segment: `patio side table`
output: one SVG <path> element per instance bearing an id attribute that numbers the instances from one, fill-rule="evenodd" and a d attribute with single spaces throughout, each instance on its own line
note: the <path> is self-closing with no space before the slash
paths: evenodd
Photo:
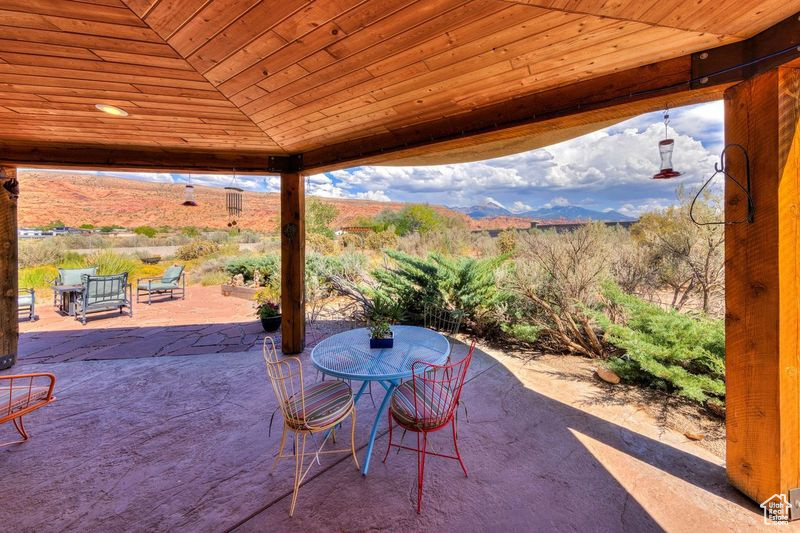
<path id="1" fill-rule="evenodd" d="M 57 295 L 59 304 L 59 312 L 68 316 L 76 316 L 75 305 L 76 297 L 83 289 L 83 285 L 78 284 L 76 285 L 55 285 L 53 288 Z"/>
<path id="2" fill-rule="evenodd" d="M 412 376 L 412 366 L 417 360 L 441 365 L 447 360 L 451 349 L 449 341 L 440 333 L 424 328 L 412 326 L 391 326 L 394 336 L 393 348 L 369 349 L 369 329 L 360 328 L 337 334 L 323 340 L 313 348 L 311 355 L 312 363 L 316 369 L 329 376 L 363 382 L 354 400 L 357 404 L 370 382 L 375 381 L 384 387 L 386 394 L 379 408 L 373 423 L 362 468 L 362 475 L 367 475 L 379 423 L 383 419 L 393 392 L 402 381 Z"/>

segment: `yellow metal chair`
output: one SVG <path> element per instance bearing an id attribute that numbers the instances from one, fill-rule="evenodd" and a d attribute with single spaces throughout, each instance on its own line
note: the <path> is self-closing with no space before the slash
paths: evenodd
<path id="1" fill-rule="evenodd" d="M 280 408 L 284 423 L 279 449 L 273 465 L 273 470 L 281 458 L 295 457 L 294 486 L 289 515 L 293 515 L 299 488 L 315 461 L 319 463 L 319 455 L 337 453 L 351 453 L 357 469 L 359 468 L 354 443 L 356 416 L 352 390 L 346 382 L 334 380 L 324 381 L 308 386 L 304 386 L 301 360 L 296 357 L 279 358 L 272 337 L 265 337 L 262 348 L 268 376 Z M 352 417 L 351 439 L 350 448 L 322 451 L 328 438 L 332 437 L 335 443 L 335 427 L 342 423 L 348 416 Z M 322 443 L 315 452 L 305 453 L 306 440 L 309 435 L 324 432 Z M 294 450 L 292 454 L 283 455 L 287 435 L 290 431 L 294 434 Z M 314 457 L 306 467 L 304 458 L 309 455 Z"/>

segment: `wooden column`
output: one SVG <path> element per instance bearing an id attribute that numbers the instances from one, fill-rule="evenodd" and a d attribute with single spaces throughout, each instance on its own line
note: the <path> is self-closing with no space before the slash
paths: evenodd
<path id="1" fill-rule="evenodd" d="M 18 337 L 19 333 L 17 311 L 18 280 L 17 207 L 18 186 L 16 180 L 16 169 L 11 167 L 0 167 L 0 369 L 8 368 L 16 362 L 18 346 Z"/>
<path id="2" fill-rule="evenodd" d="M 800 391 L 799 387 L 800 295 L 800 188 L 798 172 L 800 157 L 800 130 L 798 126 L 800 103 L 800 75 L 797 69 L 781 67 L 730 88 L 725 93 L 725 144 L 738 143 L 745 147 L 749 155 L 755 213 L 754 224 L 726 225 L 726 375 L 727 397 L 727 468 L 730 482 L 759 504 L 771 496 L 800 487 Z M 731 182 L 725 186 L 725 212 L 727 220 L 740 220 L 745 217 L 746 198 Z M 734 150 L 730 150 L 729 167 L 733 175 L 743 182 L 745 177 L 744 159 Z"/>
<path id="3" fill-rule="evenodd" d="M 305 344 L 305 203 L 304 176 L 299 173 L 282 173 L 281 178 L 281 276 L 282 349 L 285 354 L 295 354 L 303 351 Z"/>

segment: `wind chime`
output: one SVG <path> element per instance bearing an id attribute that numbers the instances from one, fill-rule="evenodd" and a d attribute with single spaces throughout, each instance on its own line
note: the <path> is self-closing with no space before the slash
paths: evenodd
<path id="1" fill-rule="evenodd" d="M 235 228 L 239 231 L 237 220 L 241 215 L 243 207 L 243 189 L 236 187 L 236 173 L 234 168 L 233 180 L 230 186 L 225 187 L 226 195 L 226 208 L 229 220 L 227 224 L 229 228 Z"/>
<path id="2" fill-rule="evenodd" d="M 670 120 L 669 110 L 667 107 L 664 112 L 664 116 L 665 138 L 659 142 L 659 148 L 661 163 L 659 172 L 652 177 L 652 179 L 669 179 L 680 176 L 682 174 L 673 169 L 672 160 L 672 156 L 674 148 L 674 140 L 668 137 L 668 127 Z"/>
<path id="3" fill-rule="evenodd" d="M 182 204 L 184 206 L 196 206 L 198 205 L 195 200 L 195 192 L 194 187 L 191 183 L 191 176 L 188 183 L 186 183 L 184 190 L 184 200 Z"/>

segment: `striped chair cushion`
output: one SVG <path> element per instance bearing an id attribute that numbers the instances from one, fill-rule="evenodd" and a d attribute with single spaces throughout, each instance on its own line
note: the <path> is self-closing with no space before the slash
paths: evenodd
<path id="1" fill-rule="evenodd" d="M 49 387 L 32 387 L 29 398 L 28 386 L 15 387 L 9 394 L 9 387 L 0 387 L 0 416 L 10 414 L 28 407 L 47 398 Z"/>
<path id="2" fill-rule="evenodd" d="M 439 426 L 449 421 L 447 412 L 452 400 L 452 395 L 449 390 L 438 384 L 435 387 L 431 384 L 418 381 L 416 391 L 416 410 L 414 397 L 415 389 L 412 381 L 408 381 L 401 384 L 394 392 L 391 400 L 390 409 L 396 421 L 403 426 L 413 429 L 427 429 Z"/>
<path id="3" fill-rule="evenodd" d="M 287 420 L 288 426 L 298 429 L 316 428 L 328 426 L 337 422 L 346 415 L 353 404 L 352 390 L 346 382 L 332 380 L 334 381 L 325 381 L 305 387 L 305 418 L 303 414 L 303 408 L 300 393 L 292 394 L 287 403 L 287 411 L 289 416 Z"/>

